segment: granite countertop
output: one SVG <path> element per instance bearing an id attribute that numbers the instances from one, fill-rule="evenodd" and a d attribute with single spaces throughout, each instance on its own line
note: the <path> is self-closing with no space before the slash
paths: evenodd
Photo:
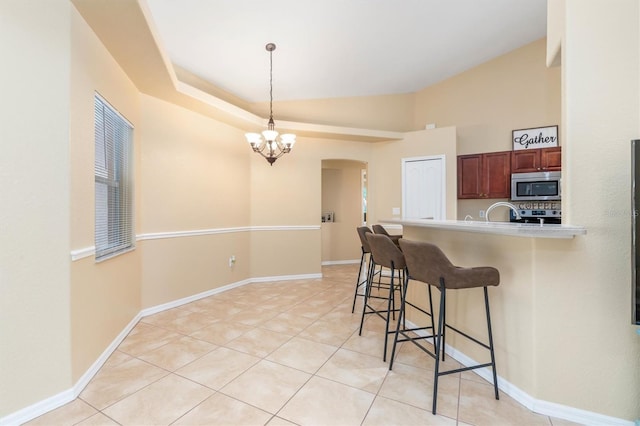
<path id="1" fill-rule="evenodd" d="M 498 235 L 513 236 L 536 238 L 561 238 L 568 239 L 573 238 L 577 235 L 586 235 L 587 231 L 585 227 L 560 224 L 543 224 L 499 222 L 449 220 L 417 219 L 404 219 L 398 218 L 381 220 L 382 223 L 448 230 Z"/>

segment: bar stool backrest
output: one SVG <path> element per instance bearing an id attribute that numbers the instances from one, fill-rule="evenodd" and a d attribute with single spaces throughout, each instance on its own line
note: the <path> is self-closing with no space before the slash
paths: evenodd
<path id="1" fill-rule="evenodd" d="M 366 226 L 362 226 L 357 228 L 357 232 L 359 236 L 361 243 L 363 253 L 371 253 L 371 250 L 366 235 L 369 234 L 367 233 L 372 234 L 372 233 L 371 229 Z"/>
<path id="2" fill-rule="evenodd" d="M 481 267 L 465 268 L 454 266 L 443 252 L 435 245 L 430 243 L 413 241 L 400 238 L 399 243 L 405 258 L 410 278 L 440 287 L 440 279 L 444 278 L 445 287 L 449 289 L 457 289 L 490 286 L 497 286 L 499 282 L 499 271 L 492 267 Z"/>
<path id="3" fill-rule="evenodd" d="M 391 236 L 382 225 L 377 224 L 373 224 L 375 225 L 372 225 L 373 232 L 377 234 L 385 235 L 389 237 L 391 237 Z"/>
<path id="4" fill-rule="evenodd" d="M 388 236 L 380 234 L 367 234 L 366 238 L 367 238 L 375 264 L 389 268 L 400 269 L 404 269 L 406 266 L 405 258 L 402 251 L 398 247 Z"/>

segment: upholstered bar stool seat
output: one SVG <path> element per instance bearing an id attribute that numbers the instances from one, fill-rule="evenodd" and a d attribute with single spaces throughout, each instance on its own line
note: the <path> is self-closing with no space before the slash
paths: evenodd
<path id="1" fill-rule="evenodd" d="M 398 325 L 396 331 L 390 366 L 390 370 L 393 366 L 396 345 L 398 341 L 411 341 L 435 359 L 434 383 L 432 409 L 434 415 L 436 411 L 438 377 L 445 375 L 475 369 L 488 367 L 492 369 L 495 398 L 499 398 L 492 330 L 491 325 L 488 294 L 487 287 L 496 286 L 500 284 L 500 274 L 496 268 L 487 266 L 464 268 L 453 265 L 442 251 L 433 244 L 400 239 L 399 244 L 404 255 L 407 268 L 406 278 Z M 436 331 L 431 337 L 434 341 L 434 347 L 433 352 L 421 344 L 419 340 L 404 332 L 400 325 L 400 320 L 404 320 L 406 305 L 406 291 L 410 281 L 418 281 L 429 285 L 429 298 L 431 299 L 430 286 L 436 286 L 440 291 L 440 306 Z M 446 295 L 448 290 L 462 290 L 482 287 L 484 294 L 488 344 L 477 339 L 447 323 L 446 318 Z M 490 362 L 440 372 L 440 353 L 444 361 L 446 329 L 453 331 L 488 350 L 490 355 Z"/>
<path id="2" fill-rule="evenodd" d="M 383 356 L 383 361 L 386 361 L 388 341 L 388 335 L 394 333 L 390 328 L 390 317 L 400 310 L 395 308 L 395 292 L 399 291 L 401 296 L 402 283 L 404 279 L 404 272 L 406 268 L 405 260 L 401 251 L 395 243 L 388 237 L 384 235 L 367 233 L 366 236 L 371 252 L 371 264 L 374 269 L 376 265 L 387 268 L 391 271 L 389 284 L 383 296 L 372 294 L 373 277 L 371 272 L 370 276 L 365 294 L 365 301 L 361 319 L 359 334 L 361 335 L 364 322 L 365 316 L 369 314 L 375 314 L 385 320 L 385 330 Z M 381 308 L 380 306 L 373 303 L 377 299 L 386 299 L 386 309 Z"/>

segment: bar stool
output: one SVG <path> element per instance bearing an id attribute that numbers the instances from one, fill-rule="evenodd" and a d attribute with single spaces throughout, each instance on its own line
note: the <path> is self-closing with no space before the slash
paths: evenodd
<path id="1" fill-rule="evenodd" d="M 379 234 L 388 236 L 396 245 L 398 244 L 398 240 L 403 237 L 401 236 L 403 235 L 390 235 L 383 226 L 378 224 L 374 224 L 372 227 L 375 234 Z"/>
<path id="2" fill-rule="evenodd" d="M 402 284 L 404 280 L 406 265 L 403 254 L 399 248 L 389 237 L 384 235 L 367 233 L 366 236 L 371 252 L 371 266 L 370 271 L 373 271 L 376 265 L 383 267 L 389 268 L 391 273 L 388 289 L 388 293 L 386 296 L 372 295 L 373 273 L 369 274 L 365 293 L 364 306 L 361 319 L 359 334 L 361 336 L 365 315 L 374 314 L 385 320 L 385 336 L 383 357 L 383 361 L 386 361 L 388 341 L 388 336 L 395 332 L 389 330 L 390 318 L 392 314 L 395 320 L 395 313 L 399 311 L 395 306 L 395 292 L 399 290 L 402 301 Z M 385 299 L 387 302 L 386 310 L 373 306 L 372 299 Z"/>
<path id="3" fill-rule="evenodd" d="M 371 229 L 366 226 L 362 226 L 357 228 L 357 232 L 361 243 L 361 251 L 362 251 L 359 270 L 358 273 L 354 295 L 352 309 L 352 313 L 354 313 L 356 300 L 358 296 L 365 297 L 367 279 L 369 276 L 369 270 L 372 265 L 370 261 L 371 251 L 366 237 L 367 233 L 372 234 Z M 365 278 L 361 281 L 362 272 L 365 264 L 368 266 Z M 365 286 L 365 290 L 361 295 L 359 292 L 360 287 Z"/>
<path id="4" fill-rule="evenodd" d="M 399 243 L 405 258 L 407 269 L 404 290 L 390 363 L 392 369 L 397 341 L 411 341 L 435 359 L 434 384 L 432 414 L 436 413 L 438 378 L 444 375 L 486 367 L 492 367 L 495 398 L 499 398 L 488 294 L 488 286 L 498 286 L 500 281 L 499 271 L 492 267 L 479 267 L 465 268 L 454 266 L 440 249 L 433 244 L 400 239 Z M 407 287 L 410 280 L 418 281 L 435 286 L 440 290 L 440 306 L 437 331 L 434 335 L 434 351 L 432 352 L 418 342 L 419 339 L 413 338 L 405 333 L 400 329 L 400 320 L 404 319 Z M 447 290 L 457 290 L 475 288 L 483 287 L 488 336 L 488 345 L 447 323 L 445 310 Z M 445 335 L 446 329 L 453 331 L 489 350 L 491 362 L 444 371 L 440 371 L 440 352 L 444 362 L 445 350 Z M 431 294 L 429 290 L 430 304 L 431 306 Z M 399 335 L 403 335 L 404 339 L 399 339 Z"/>

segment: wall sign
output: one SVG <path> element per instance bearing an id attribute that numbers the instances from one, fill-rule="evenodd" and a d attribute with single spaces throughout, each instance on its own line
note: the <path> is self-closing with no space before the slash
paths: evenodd
<path id="1" fill-rule="evenodd" d="M 521 150 L 554 147 L 558 147 L 558 125 L 545 127 L 515 130 L 512 131 L 513 150 Z"/>

